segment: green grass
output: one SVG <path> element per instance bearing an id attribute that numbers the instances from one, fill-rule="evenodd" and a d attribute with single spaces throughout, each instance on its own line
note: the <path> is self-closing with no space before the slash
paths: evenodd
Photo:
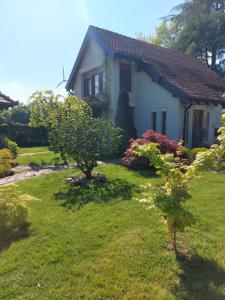
<path id="1" fill-rule="evenodd" d="M 65 177 L 71 174 L 72 170 L 67 170 L 21 182 L 13 188 L 36 198 L 29 203 L 30 237 L 11 243 L 11 247 L 3 249 L 0 255 L 0 299 L 136 299 L 225 299 L 225 266 L 224 243 L 225 229 L 224 222 L 225 200 L 225 175 L 206 173 L 192 185 L 193 197 L 187 205 L 197 218 L 197 223 L 186 231 L 184 241 L 189 251 L 189 256 L 176 258 L 173 252 L 168 249 L 166 230 L 156 210 L 146 211 L 141 204 L 130 198 L 137 193 L 138 185 L 150 182 L 155 185 L 161 182 L 159 178 L 145 172 L 135 172 L 118 165 L 108 164 L 97 168 L 109 177 L 109 184 L 89 189 L 69 188 L 64 183 Z"/>
<path id="2" fill-rule="evenodd" d="M 30 153 L 43 152 L 48 151 L 48 147 L 42 146 L 38 147 L 31 147 L 19 148 L 19 154 L 24 153 Z"/>
<path id="3" fill-rule="evenodd" d="M 40 153 L 29 155 L 18 155 L 15 162 L 21 165 L 52 165 L 56 163 L 62 163 L 61 159 L 60 161 L 60 156 L 51 151 L 49 151 L 45 153 Z"/>

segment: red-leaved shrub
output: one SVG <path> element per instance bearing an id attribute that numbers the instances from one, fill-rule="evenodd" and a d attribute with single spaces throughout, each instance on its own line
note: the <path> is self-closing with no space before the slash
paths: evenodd
<path id="1" fill-rule="evenodd" d="M 169 153 L 173 153 L 175 157 L 179 147 L 179 146 L 175 141 L 171 140 L 164 135 L 160 133 L 158 133 L 150 129 L 151 130 L 148 130 L 143 134 L 141 138 L 137 139 L 131 139 L 129 148 L 125 151 L 122 161 L 124 165 L 130 168 L 140 169 L 143 168 L 149 168 L 149 160 L 143 157 L 140 157 L 135 154 L 134 150 L 136 145 L 142 145 L 152 143 L 157 143 L 162 154 Z"/>

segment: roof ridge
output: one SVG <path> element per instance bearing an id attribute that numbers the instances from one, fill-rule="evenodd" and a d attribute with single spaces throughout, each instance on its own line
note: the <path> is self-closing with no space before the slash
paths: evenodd
<path id="1" fill-rule="evenodd" d="M 118 35 L 119 36 L 127 38 L 135 41 L 147 45 L 145 46 L 149 46 L 149 45 L 156 48 L 164 49 L 180 54 L 184 55 L 191 58 L 191 59 L 195 59 L 194 57 L 189 54 L 182 52 L 173 48 L 163 47 L 165 46 L 156 45 L 152 43 L 137 39 L 138 38 L 131 37 L 114 31 L 103 28 L 97 26 L 91 25 L 88 26 L 94 29 L 101 30 Z M 198 61 L 200 64 L 205 66 L 204 64 Z"/>

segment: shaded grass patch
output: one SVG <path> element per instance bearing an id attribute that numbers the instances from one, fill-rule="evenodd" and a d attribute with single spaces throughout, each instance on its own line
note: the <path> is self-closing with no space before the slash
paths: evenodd
<path id="1" fill-rule="evenodd" d="M 62 205 L 68 208 L 80 208 L 84 205 L 90 202 L 101 203 L 107 202 L 111 200 L 130 200 L 134 194 L 138 191 L 138 187 L 134 184 L 128 182 L 128 181 L 121 179 L 110 179 L 105 183 L 92 183 L 86 187 L 80 186 L 69 186 L 63 191 L 58 192 L 54 194 L 54 199 L 61 201 Z"/>

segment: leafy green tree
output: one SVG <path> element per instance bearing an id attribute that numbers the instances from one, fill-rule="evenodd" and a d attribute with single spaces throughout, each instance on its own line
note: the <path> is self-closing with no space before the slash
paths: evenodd
<path id="1" fill-rule="evenodd" d="M 51 123 L 51 118 L 54 113 L 58 108 L 61 100 L 62 102 L 64 98 L 60 95 L 56 95 L 50 90 L 44 90 L 42 91 L 37 91 L 32 94 L 29 99 L 30 103 L 30 125 L 34 127 L 44 126 L 48 128 L 50 127 Z"/>
<path id="2" fill-rule="evenodd" d="M 174 26 L 172 22 L 167 21 L 163 20 L 155 29 L 155 33 L 152 35 L 145 35 L 141 32 L 140 32 L 135 35 L 137 39 L 160 46 L 168 48 L 173 48 L 176 40 L 176 31 Z"/>
<path id="3" fill-rule="evenodd" d="M 225 74 L 225 0 L 193 0 L 191 1 L 185 1 L 174 8 L 171 15 L 167 19 L 174 24 L 176 31 L 176 35 L 177 37 L 174 44 L 174 48 L 192 55 L 193 56 L 202 61 L 208 66 L 214 70 L 222 74 Z"/>
<path id="4" fill-rule="evenodd" d="M 0 114 L 0 123 L 9 123 L 7 124 L 13 123 L 28 124 L 29 122 L 29 108 L 28 106 L 23 104 L 20 104 L 10 109 L 1 111 Z"/>
<path id="5" fill-rule="evenodd" d="M 31 112 L 31 125 L 37 126 L 44 125 L 49 129 L 49 138 L 50 148 L 57 153 L 59 153 L 65 159 L 76 161 L 78 167 L 85 175 L 88 180 L 92 177 L 92 169 L 97 166 L 98 161 L 103 154 L 112 152 L 118 147 L 120 140 L 121 130 L 115 127 L 111 122 L 98 118 L 94 118 L 90 106 L 83 101 L 73 96 L 67 96 L 62 102 L 58 101 L 59 98 L 52 93 L 48 92 L 49 97 L 45 99 L 45 93 L 39 92 L 32 96 L 33 101 L 31 106 L 33 109 Z"/>
<path id="6" fill-rule="evenodd" d="M 214 145 L 207 151 L 198 153 L 196 158 L 191 165 L 184 165 L 179 169 L 175 164 L 173 156 L 169 154 L 162 155 L 157 144 L 151 143 L 143 146 L 137 145 L 136 153 L 149 159 L 151 165 L 155 167 L 164 180 L 163 184 L 158 188 L 151 188 L 151 190 L 143 193 L 143 197 L 140 201 L 146 204 L 148 209 L 155 208 L 159 209 L 161 215 L 166 223 L 174 249 L 177 253 L 177 232 L 181 232 L 184 231 L 185 227 L 189 226 L 193 223 L 194 219 L 191 213 L 185 208 L 184 203 L 192 197 L 189 188 L 190 182 L 198 175 L 200 171 L 206 168 L 209 169 L 219 164 L 220 160 L 225 157 L 225 113 L 222 117 L 222 122 L 223 126 L 219 129 L 219 135 L 218 139 L 220 143 L 218 145 Z M 145 187 L 149 190 L 149 185 Z"/>
<path id="7" fill-rule="evenodd" d="M 125 91 L 121 91 L 118 98 L 116 115 L 115 118 L 115 122 L 116 126 L 117 126 L 123 130 L 122 146 L 122 151 L 123 151 L 127 148 L 129 144 L 129 140 L 132 138 L 136 138 L 136 129 L 133 122 L 133 117 L 131 114 L 129 103 L 129 96 L 128 92 L 124 90 Z"/>

